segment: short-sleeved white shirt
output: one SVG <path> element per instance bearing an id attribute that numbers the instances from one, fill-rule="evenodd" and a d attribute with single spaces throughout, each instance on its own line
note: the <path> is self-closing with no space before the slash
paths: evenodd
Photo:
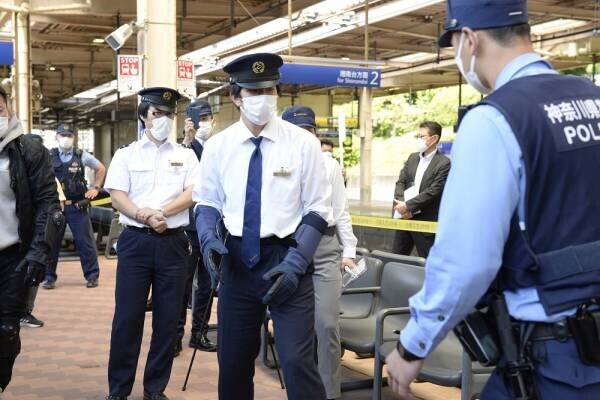
<path id="1" fill-rule="evenodd" d="M 139 208 L 148 207 L 156 209 L 163 208 L 179 196 L 186 189 L 198 181 L 198 161 L 193 151 L 168 140 L 159 146 L 150 141 L 145 134 L 140 140 L 118 150 L 114 155 L 109 167 L 104 187 L 109 191 L 114 189 L 126 192 L 130 200 Z M 177 214 L 167 217 L 168 228 L 178 228 L 189 224 L 189 211 L 187 209 Z M 145 226 L 121 213 L 119 220 L 121 224 L 142 227 Z"/>

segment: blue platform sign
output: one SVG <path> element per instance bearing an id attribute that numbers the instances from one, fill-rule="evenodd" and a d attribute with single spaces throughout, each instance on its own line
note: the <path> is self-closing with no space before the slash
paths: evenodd
<path id="1" fill-rule="evenodd" d="M 380 87 L 381 81 L 381 71 L 376 69 L 341 67 L 321 66 L 298 64 L 285 64 L 280 68 L 281 82 L 287 84 L 310 84 L 326 86 L 368 87 Z"/>
<path id="2" fill-rule="evenodd" d="M 13 44 L 12 42 L 0 41 L 0 65 L 13 65 L 14 61 L 14 55 Z"/>

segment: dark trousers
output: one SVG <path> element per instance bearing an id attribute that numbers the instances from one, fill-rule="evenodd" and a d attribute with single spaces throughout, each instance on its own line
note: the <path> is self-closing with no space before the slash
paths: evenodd
<path id="1" fill-rule="evenodd" d="M 538 395 L 537 400 L 573 399 L 582 400 L 596 400 L 600 398 L 600 364 L 593 366 L 583 364 L 579 357 L 573 340 L 562 342 L 555 340 L 533 342 L 533 359 L 535 367 L 535 383 Z M 505 381 L 496 368 L 488 381 L 481 395 L 481 400 L 504 400 L 515 399 Z"/>
<path id="2" fill-rule="evenodd" d="M 418 255 L 426 259 L 433 244 L 435 239 L 435 234 L 429 233 L 414 232 L 398 230 L 395 233 L 393 248 L 393 253 L 404 255 L 410 255 L 414 247 L 416 247 Z"/>
<path id="3" fill-rule="evenodd" d="M 24 254 L 20 253 L 18 249 L 18 245 L 16 245 L 0 251 L 0 388 L 4 390 L 11 380 L 13 366 L 16 358 L 20 352 L 21 345 L 19 336 L 20 330 L 20 326 L 19 322 L 25 306 L 25 298 L 26 288 L 24 282 L 26 268 L 19 272 L 14 270 L 24 257 Z"/>
<path id="4" fill-rule="evenodd" d="M 65 219 L 71 230 L 76 248 L 79 254 L 81 264 L 85 279 L 88 280 L 97 279 L 99 276 L 99 267 L 91 222 L 87 210 L 80 210 L 74 205 L 66 205 L 64 211 Z M 51 256 L 51 260 L 46 272 L 46 280 L 54 282 L 57 278 L 56 272 L 60 248 L 60 244 L 64 236 L 65 231 L 64 227 L 59 236 L 58 242 L 54 248 Z"/>
<path id="5" fill-rule="evenodd" d="M 183 297 L 181 314 L 178 325 L 178 337 L 183 337 L 184 335 L 187 316 L 187 307 L 190 298 L 193 294 L 192 309 L 192 335 L 200 334 L 208 328 L 208 321 L 210 318 L 210 308 L 205 321 L 202 320 L 206 307 L 212 307 L 207 303 L 212 302 L 210 298 L 210 277 L 204 266 L 198 238 L 196 231 L 186 231 L 191 244 L 192 250 L 191 255 L 186 258 L 187 277 Z M 194 276 L 196 276 L 197 287 L 193 289 Z M 205 326 L 201 326 L 203 322 Z"/>
<path id="6" fill-rule="evenodd" d="M 132 392 L 143 334 L 146 301 L 151 287 L 153 299 L 152 337 L 144 374 L 144 389 L 150 393 L 161 392 L 166 388 L 170 377 L 173 359 L 173 346 L 175 342 L 179 313 L 172 310 L 180 310 L 185 282 L 185 259 L 189 254 L 189 242 L 183 232 L 161 236 L 125 229 L 119 239 L 115 299 L 115 312 L 112 327 L 108 374 L 109 386 L 111 395 L 127 396 Z"/>
<path id="7" fill-rule="evenodd" d="M 251 400 L 254 396 L 253 380 L 255 369 L 255 359 L 259 353 L 260 343 L 260 330 L 265 314 L 266 307 L 261 300 L 271 285 L 272 281 L 266 281 L 261 277 L 280 262 L 287 252 L 287 246 L 277 244 L 271 245 L 261 245 L 261 260 L 254 268 L 249 269 L 241 262 L 241 240 L 237 238 L 229 238 L 227 245 L 230 254 L 222 272 L 222 282 L 219 290 L 218 313 L 219 326 L 218 330 L 219 400 Z M 312 276 L 307 274 L 301 277 L 298 289 L 291 298 L 281 305 L 269 307 L 276 334 L 276 346 L 283 372 L 289 400 L 326 400 L 325 389 L 318 373 L 314 355 L 315 347 L 314 332 L 314 293 Z"/>

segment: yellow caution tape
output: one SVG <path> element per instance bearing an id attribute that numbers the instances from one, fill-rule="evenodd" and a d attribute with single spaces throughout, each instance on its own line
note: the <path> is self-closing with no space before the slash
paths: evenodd
<path id="1" fill-rule="evenodd" d="M 111 199 L 111 197 L 107 197 L 105 198 L 91 201 L 90 204 L 92 206 L 97 206 L 109 204 L 112 202 Z"/>
<path id="2" fill-rule="evenodd" d="M 396 219 L 381 217 L 376 217 L 355 215 L 351 215 L 353 225 L 366 227 L 388 229 L 409 231 L 431 233 L 436 233 L 437 229 L 437 222 L 410 220 Z"/>

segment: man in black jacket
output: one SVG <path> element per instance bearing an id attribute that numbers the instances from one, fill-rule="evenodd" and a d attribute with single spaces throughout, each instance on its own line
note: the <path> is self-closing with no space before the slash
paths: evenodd
<path id="1" fill-rule="evenodd" d="M 445 183 L 450 169 L 450 160 L 436 149 L 440 140 L 442 128 L 437 122 L 426 121 L 422 123 L 416 138 L 419 143 L 419 151 L 410 155 L 401 171 L 396 185 L 394 197 L 394 217 L 398 218 L 428 221 L 437 221 L 440 202 Z M 419 256 L 426 258 L 435 238 L 434 233 L 427 233 L 403 231 L 396 231 L 393 249 L 394 253 L 409 255 L 415 245 Z"/>
<path id="2" fill-rule="evenodd" d="M 23 135 L 21 124 L 9 108 L 5 91 L 0 88 L 0 222 L 0 301 L 0 393 L 4 390 L 10 381 L 14 362 L 20 351 L 19 321 L 25 306 L 25 293 L 28 286 L 38 285 L 43 279 L 50 250 L 48 234 L 56 231 L 53 217 L 60 224 L 61 214 L 55 212 L 60 210 L 55 181 L 47 150 L 39 143 Z"/>

